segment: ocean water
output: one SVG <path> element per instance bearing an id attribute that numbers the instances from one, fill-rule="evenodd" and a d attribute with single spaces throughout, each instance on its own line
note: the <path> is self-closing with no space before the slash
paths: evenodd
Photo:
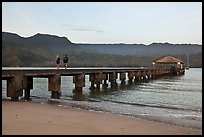
<path id="1" fill-rule="evenodd" d="M 34 81 L 33 88 L 31 91 L 31 101 L 36 102 L 43 104 L 47 103 L 48 104 L 56 105 L 60 107 L 65 107 L 70 106 L 81 109 L 85 109 L 91 111 L 98 111 L 108 113 L 113 113 L 122 115 L 127 116 L 138 117 L 150 120 L 156 121 L 193 128 L 202 129 L 202 68 L 191 68 L 188 70 L 186 70 L 185 75 L 175 76 L 166 76 L 152 80 L 145 81 L 141 82 L 128 83 L 128 77 L 124 84 L 117 78 L 117 84 L 112 89 L 109 82 L 107 86 L 101 85 L 100 90 L 94 89 L 90 89 L 91 84 L 89 81 L 89 77 L 90 76 L 86 75 L 85 80 L 85 87 L 83 87 L 83 92 L 75 92 L 74 89 L 73 76 L 61 76 L 61 94 L 60 99 L 51 99 L 51 93 L 48 89 L 48 78 L 33 78 L 33 83 Z M 6 96 L 6 81 L 2 79 L 2 99 L 11 99 Z M 19 100 L 23 101 L 23 97 Z"/>

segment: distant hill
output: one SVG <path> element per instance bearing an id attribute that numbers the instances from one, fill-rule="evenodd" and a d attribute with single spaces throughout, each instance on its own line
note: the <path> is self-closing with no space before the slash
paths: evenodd
<path id="1" fill-rule="evenodd" d="M 52 35 L 44 34 L 39 34 L 39 33 L 33 36 L 27 38 L 21 37 L 18 35 L 13 33 L 3 32 L 2 33 L 2 60 L 3 66 L 32 66 L 53 65 L 56 63 L 52 60 L 56 60 L 55 59 L 56 54 L 68 54 L 70 49 L 71 52 L 80 48 L 76 45 L 72 43 L 65 37 L 60 37 Z"/>
<path id="2" fill-rule="evenodd" d="M 190 53 L 191 54 L 196 54 L 201 52 L 202 50 L 202 46 L 197 44 L 179 44 L 161 43 L 153 43 L 149 45 L 139 44 L 76 44 L 86 51 L 92 51 L 102 53 L 120 55 L 127 55 L 146 56 L 156 56 L 160 55 L 161 56 L 170 54 L 173 55 L 178 55 Z"/>
<path id="3" fill-rule="evenodd" d="M 25 38 L 13 33 L 6 32 L 2 32 L 2 66 L 55 66 L 55 55 L 60 53 L 61 57 L 66 54 L 69 56 L 69 67 L 82 66 L 151 66 L 152 61 L 164 55 L 171 55 L 179 58 L 184 60 L 185 63 L 187 53 L 189 54 L 190 62 L 191 67 L 202 67 L 202 45 L 194 44 L 181 44 L 159 43 L 153 43 L 149 45 L 139 44 L 85 44 L 73 43 L 65 37 L 60 37 L 55 35 L 43 34 L 37 34 L 33 36 Z"/>

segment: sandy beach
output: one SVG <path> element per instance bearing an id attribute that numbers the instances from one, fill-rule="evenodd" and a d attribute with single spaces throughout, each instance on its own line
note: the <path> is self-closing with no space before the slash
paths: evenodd
<path id="1" fill-rule="evenodd" d="M 100 112 L 90 111 L 68 107 L 61 107 L 49 104 L 41 104 L 30 102 L 24 102 L 20 101 L 16 102 L 4 100 L 2 102 L 2 134 L 5 135 L 53 135 L 116 135 L 202 135 L 202 130 L 188 128 L 151 121 L 146 120 L 138 118 L 107 113 Z"/>

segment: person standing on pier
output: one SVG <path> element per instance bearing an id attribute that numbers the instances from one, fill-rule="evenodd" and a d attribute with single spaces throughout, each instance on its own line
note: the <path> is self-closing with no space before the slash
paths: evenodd
<path id="1" fill-rule="evenodd" d="M 64 65 L 65 69 L 67 69 L 68 63 L 68 58 L 66 54 L 63 58 Z"/>
<path id="2" fill-rule="evenodd" d="M 56 64 L 58 70 L 60 66 L 60 58 L 59 54 L 57 54 L 56 59 Z"/>

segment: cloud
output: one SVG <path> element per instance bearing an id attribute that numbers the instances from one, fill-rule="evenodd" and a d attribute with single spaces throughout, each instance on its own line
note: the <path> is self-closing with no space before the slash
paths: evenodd
<path id="1" fill-rule="evenodd" d="M 62 26 L 66 28 L 65 29 L 77 31 L 90 31 L 99 33 L 103 33 L 105 31 L 102 30 L 93 28 L 86 26 L 73 25 L 62 23 Z"/>
<path id="2" fill-rule="evenodd" d="M 105 32 L 104 31 L 95 29 L 91 29 L 81 28 L 71 28 L 70 30 L 83 31 L 91 31 L 101 33 Z"/>

